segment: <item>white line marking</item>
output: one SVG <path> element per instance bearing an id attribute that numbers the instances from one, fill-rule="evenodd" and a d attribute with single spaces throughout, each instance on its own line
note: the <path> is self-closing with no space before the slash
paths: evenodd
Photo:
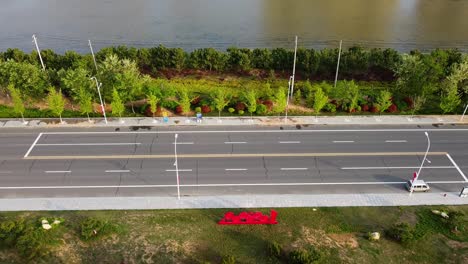
<path id="1" fill-rule="evenodd" d="M 333 143 L 354 143 L 354 141 L 333 141 Z"/>
<path id="2" fill-rule="evenodd" d="M 194 142 L 177 142 L 177 145 L 190 145 L 194 144 Z M 175 144 L 175 142 L 171 143 L 174 144 Z"/>
<path id="3" fill-rule="evenodd" d="M 28 157 L 30 153 L 34 147 L 37 143 L 40 138 L 43 134 L 44 133 L 40 133 L 35 140 L 27 152 L 24 156 L 24 158 Z"/>
<path id="4" fill-rule="evenodd" d="M 285 171 L 294 170 L 308 170 L 308 168 L 281 168 L 281 170 Z"/>
<path id="5" fill-rule="evenodd" d="M 465 181 L 426 181 L 426 183 L 435 184 L 445 184 L 460 183 L 465 183 Z"/>
<path id="6" fill-rule="evenodd" d="M 333 132 L 425 132 L 423 131 L 434 132 L 440 131 L 449 132 L 467 132 L 468 129 L 426 129 L 420 128 L 422 129 L 366 129 L 362 130 L 356 129 L 344 129 L 340 130 L 338 129 L 316 130 L 259 130 L 250 130 L 216 131 L 151 131 L 143 131 L 139 132 L 135 131 L 123 131 L 115 132 L 107 131 L 81 132 L 44 132 L 41 134 L 54 135 L 93 134 L 173 134 L 177 133 L 181 134 L 206 133 L 310 133 Z"/>
<path id="7" fill-rule="evenodd" d="M 12 171 L 0 171 L 0 174 L 7 174 L 12 173 Z"/>
<path id="8" fill-rule="evenodd" d="M 45 173 L 71 173 L 71 171 L 45 171 Z"/>
<path id="9" fill-rule="evenodd" d="M 224 169 L 227 171 L 245 171 L 248 169 L 243 168 L 235 169 L 237 168 L 234 168 L 230 169 Z"/>
<path id="10" fill-rule="evenodd" d="M 403 143 L 408 141 L 406 140 L 387 140 L 384 142 L 389 143 Z"/>
<path id="11" fill-rule="evenodd" d="M 111 173 L 119 173 L 130 172 L 130 170 L 107 170 L 104 172 Z"/>
<path id="12" fill-rule="evenodd" d="M 142 143 L 59 143 L 57 144 L 36 144 L 36 146 L 105 146 L 122 145 L 139 145 Z"/>
<path id="13" fill-rule="evenodd" d="M 372 170 L 377 169 L 375 170 L 382 169 L 417 169 L 420 167 L 343 167 L 340 169 L 345 170 Z M 425 169 L 451 169 L 456 168 L 453 166 L 432 166 L 428 167 L 422 167 Z"/>
<path id="14" fill-rule="evenodd" d="M 226 144 L 245 144 L 248 142 L 223 142 Z"/>
<path id="15" fill-rule="evenodd" d="M 183 171 L 187 172 L 191 172 L 193 170 L 191 169 L 178 169 L 179 172 L 185 172 Z M 169 169 L 165 170 L 168 172 L 177 171 L 175 169 Z"/>
<path id="16" fill-rule="evenodd" d="M 298 144 L 302 142 L 299 141 L 279 141 L 280 144 Z"/>
<path id="17" fill-rule="evenodd" d="M 464 173 L 462 171 L 452 158 L 448 153 L 446 155 L 452 163 L 456 168 L 461 175 L 465 180 L 467 183 L 468 181 L 468 180 Z"/>

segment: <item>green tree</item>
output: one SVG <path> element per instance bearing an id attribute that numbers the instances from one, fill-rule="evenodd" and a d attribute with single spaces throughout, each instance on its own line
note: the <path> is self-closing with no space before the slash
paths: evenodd
<path id="1" fill-rule="evenodd" d="M 416 55 L 408 55 L 406 54 L 402 56 L 402 61 L 397 67 L 395 73 L 398 78 L 397 83 L 397 88 L 401 94 L 412 94 L 421 95 L 423 92 L 423 87 L 426 86 L 432 82 L 432 80 L 428 74 L 429 69 L 427 65 L 421 60 L 420 56 Z"/>
<path id="2" fill-rule="evenodd" d="M 459 105 L 460 105 L 461 101 L 457 88 L 457 84 L 455 83 L 448 82 L 447 86 L 444 91 L 441 98 L 440 107 L 445 115 L 445 113 L 453 112 Z"/>
<path id="3" fill-rule="evenodd" d="M 319 113 L 328 102 L 328 97 L 323 91 L 321 87 L 318 87 L 315 93 L 313 107 L 316 114 L 316 118 Z"/>
<path id="4" fill-rule="evenodd" d="M 419 111 L 425 103 L 426 99 L 425 95 L 424 94 L 422 95 L 417 95 L 412 97 L 413 105 L 412 113 L 411 118 L 413 118 L 415 113 Z"/>
<path id="5" fill-rule="evenodd" d="M 91 93 L 93 91 L 89 73 L 88 71 L 82 68 L 76 68 L 78 69 L 60 70 L 58 73 L 61 83 L 62 88 L 64 93 L 69 95 L 75 100 L 79 99 L 80 94 L 84 88 L 87 93 Z"/>
<path id="6" fill-rule="evenodd" d="M 142 89 L 142 85 L 141 76 L 137 67 L 136 62 L 128 60 L 122 60 L 122 70 L 116 74 L 116 87 L 121 97 L 124 102 L 130 102 L 133 114 L 135 113 L 134 108 L 134 101 L 137 97 L 141 95 Z"/>
<path id="7" fill-rule="evenodd" d="M 85 88 L 81 88 L 78 93 L 78 103 L 79 101 L 80 110 L 82 114 L 86 114 L 89 122 L 91 122 L 89 115 L 93 110 L 92 101 L 92 96 Z"/>
<path id="8" fill-rule="evenodd" d="M 218 87 L 214 92 L 212 97 L 215 107 L 218 111 L 219 117 L 220 119 L 220 114 L 223 109 L 228 105 L 231 99 L 231 95 L 225 87 Z"/>
<path id="9" fill-rule="evenodd" d="M 111 105 L 112 109 L 112 113 L 118 115 L 120 120 L 125 109 L 124 103 L 122 101 L 118 91 L 114 87 L 112 95 L 113 99 Z"/>
<path id="10" fill-rule="evenodd" d="M 302 95 L 301 90 L 297 90 L 295 94 L 294 95 L 294 103 L 298 105 L 301 103 Z"/>
<path id="11" fill-rule="evenodd" d="M 287 103 L 286 101 L 287 97 L 286 93 L 284 89 L 284 88 L 281 88 L 281 87 L 276 90 L 274 98 L 274 103 L 273 110 L 274 112 L 279 114 L 284 111 L 285 111 Z"/>
<path id="12" fill-rule="evenodd" d="M 186 115 L 186 117 L 189 111 L 190 113 L 190 105 L 193 98 L 191 98 L 191 95 L 189 89 L 184 85 L 179 85 L 177 92 L 179 100 L 178 102 L 179 104 L 182 108 L 183 113 L 187 114 Z"/>
<path id="13" fill-rule="evenodd" d="M 377 98 L 377 104 L 379 108 L 380 113 L 382 113 L 388 109 L 392 104 L 391 97 L 392 99 L 392 95 L 389 91 L 385 90 L 382 90 Z"/>
<path id="14" fill-rule="evenodd" d="M 347 97 L 349 104 L 349 112 L 351 112 L 357 109 L 358 105 L 359 97 L 360 95 L 359 88 L 355 83 L 353 79 L 352 81 L 346 82 L 347 88 Z"/>
<path id="15" fill-rule="evenodd" d="M 10 84 L 17 88 L 21 90 L 23 95 L 32 97 L 37 98 L 41 98 L 47 90 L 48 84 L 46 73 L 36 66 L 32 65 L 27 62 L 20 63 L 10 60 L 4 62 L 0 62 L 0 87 L 6 87 Z"/>
<path id="16" fill-rule="evenodd" d="M 54 114 L 59 116 L 61 124 L 62 122 L 63 124 L 62 116 L 61 116 L 64 110 L 65 102 L 61 90 L 58 92 L 52 87 L 49 88 L 49 93 L 47 99 L 49 108 Z"/>
<path id="17" fill-rule="evenodd" d="M 463 93 L 468 96 L 468 55 L 465 55 L 465 56 L 461 62 L 457 64 L 453 65 L 451 73 L 447 78 L 449 82 L 456 84 L 458 88 L 459 93 Z"/>
<path id="18" fill-rule="evenodd" d="M 251 114 L 251 119 L 254 112 L 256 111 L 257 107 L 257 94 L 255 90 L 254 89 L 250 89 L 245 92 L 244 90 L 243 96 L 246 102 L 248 112 Z"/>
<path id="19" fill-rule="evenodd" d="M 152 93 L 151 93 L 147 95 L 147 100 L 150 105 L 150 109 L 152 113 L 154 119 L 156 111 L 157 111 L 157 105 L 160 100 L 161 99 L 157 97 L 156 94 Z"/>
<path id="20" fill-rule="evenodd" d="M 9 86 L 8 84 L 8 90 L 12 99 L 13 103 L 13 108 L 15 113 L 21 115 L 21 117 L 24 124 L 25 122 L 24 116 L 25 108 L 24 103 L 22 98 L 20 90 L 15 88 L 11 83 Z"/>

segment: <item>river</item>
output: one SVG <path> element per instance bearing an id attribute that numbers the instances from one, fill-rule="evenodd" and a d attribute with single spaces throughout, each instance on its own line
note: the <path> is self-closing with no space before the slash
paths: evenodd
<path id="1" fill-rule="evenodd" d="M 0 51 L 14 46 L 29 52 L 33 47 L 31 35 L 35 33 L 42 49 L 50 48 L 60 53 L 70 49 L 80 52 L 89 52 L 87 39 L 91 39 L 96 50 L 102 47 L 111 45 L 152 46 L 160 44 L 192 50 L 201 47 L 212 47 L 222 50 L 232 45 L 251 48 L 260 47 L 284 47 L 293 48 L 294 35 L 299 35 L 299 46 L 316 48 L 337 47 L 341 38 L 346 46 L 358 44 L 368 47 L 388 47 L 403 51 L 418 49 L 426 51 L 436 48 L 458 48 L 464 51 L 468 51 L 468 0 L 0 0 Z"/>

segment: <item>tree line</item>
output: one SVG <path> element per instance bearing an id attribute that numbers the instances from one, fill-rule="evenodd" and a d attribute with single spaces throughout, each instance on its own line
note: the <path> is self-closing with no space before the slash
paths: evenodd
<path id="1" fill-rule="evenodd" d="M 280 48 L 274 49 L 243 49 L 233 47 L 224 52 L 209 48 L 200 49 L 188 52 L 178 48 L 168 48 L 163 46 L 136 49 L 132 47 L 119 46 L 105 48 L 96 53 L 96 66 L 90 54 L 79 54 L 70 50 L 61 55 L 49 50 L 40 51 L 46 67 L 45 72 L 41 69 L 37 52 L 25 53 L 17 49 L 10 49 L 0 54 L 0 91 L 6 92 L 13 97 L 15 108 L 23 112 L 18 99 L 49 97 L 49 105 L 64 109 L 58 98 L 64 95 L 79 104 L 84 115 L 92 112 L 92 103 L 97 101 L 97 92 L 95 84 L 89 77 L 96 76 L 101 83 L 104 101 L 112 102 L 113 110 L 120 117 L 125 109 L 122 105 L 129 102 L 134 112 L 133 102 L 139 99 L 147 99 L 153 111 L 158 104 L 174 110 L 178 107 L 183 112 L 189 112 L 191 107 L 209 107 L 220 111 L 238 101 L 243 103 L 247 112 L 261 114 L 270 111 L 278 112 L 283 111 L 287 88 L 286 84 L 271 88 L 268 83 L 262 83 L 262 89 L 268 91 L 261 94 L 259 87 L 244 87 L 246 92 L 230 94 L 224 90 L 230 90 L 220 84 L 215 87 L 194 87 L 198 84 L 182 84 L 153 78 L 148 75 L 164 69 L 184 70 L 189 68 L 194 69 L 221 72 L 229 71 L 240 72 L 247 72 L 252 69 L 268 70 L 291 73 L 294 51 Z M 373 49 L 367 50 L 360 47 L 352 47 L 342 53 L 340 68 L 340 79 L 359 80 L 375 79 L 390 80 L 393 85 L 391 90 L 373 95 L 370 101 L 365 99 L 356 82 L 344 81 L 333 87 L 325 83 L 299 85 L 295 98 L 299 98 L 297 102 L 305 101 L 306 105 L 319 112 L 321 108 L 331 111 L 335 108 L 346 111 L 359 111 L 369 103 L 379 107 L 379 111 L 384 111 L 391 106 L 389 100 L 408 97 L 414 109 L 428 101 L 435 101 L 442 111 L 447 113 L 456 111 L 468 94 L 468 60 L 466 55 L 456 50 L 435 50 L 427 55 L 414 50 L 409 54 L 402 54 L 390 49 Z M 296 72 L 304 78 L 315 80 L 326 80 L 335 74 L 338 49 L 324 49 L 319 51 L 299 48 L 297 54 Z M 190 105 L 194 99 L 202 94 L 209 102 Z M 250 90 L 255 90 L 255 94 L 249 94 Z M 61 116 L 61 112 L 56 110 L 57 116 Z M 254 105 L 252 97 L 257 97 Z"/>

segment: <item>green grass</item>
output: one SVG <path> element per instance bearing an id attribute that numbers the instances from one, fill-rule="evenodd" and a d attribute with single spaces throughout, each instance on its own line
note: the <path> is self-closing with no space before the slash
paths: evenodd
<path id="1" fill-rule="evenodd" d="M 149 262 L 160 263 L 220 263 L 223 256 L 233 256 L 240 263 L 287 263 L 269 256 L 267 248 L 270 241 L 279 243 L 285 253 L 298 249 L 303 249 L 312 246 L 320 252 L 321 258 L 318 263 L 462 263 L 468 251 L 468 233 L 465 229 L 454 234 L 444 220 L 429 211 L 433 209 L 462 212 L 468 216 L 468 206 L 446 207 L 360 207 L 338 208 L 319 208 L 315 211 L 310 208 L 277 208 L 279 225 L 227 226 L 216 225 L 218 221 L 228 209 L 121 211 L 88 211 L 0 213 L 0 221 L 22 217 L 26 219 L 34 219 L 42 217 L 61 217 L 65 219 L 64 228 L 63 243 L 53 246 L 52 254 L 43 260 L 47 262 L 90 263 L 118 263 L 122 261 L 141 263 Z M 89 217 L 101 219 L 110 223 L 115 227 L 110 234 L 87 241 L 80 239 L 80 223 Z M 415 240 L 403 245 L 385 237 L 384 231 L 396 222 L 407 222 L 414 227 Z M 0 262 L 23 263 L 24 259 L 20 257 L 15 249 L 3 247 L 0 251 Z M 367 232 L 381 231 L 382 237 L 378 242 L 367 241 Z M 242 209 L 232 209 L 236 214 Z M 258 209 L 267 214 L 268 209 Z"/>

